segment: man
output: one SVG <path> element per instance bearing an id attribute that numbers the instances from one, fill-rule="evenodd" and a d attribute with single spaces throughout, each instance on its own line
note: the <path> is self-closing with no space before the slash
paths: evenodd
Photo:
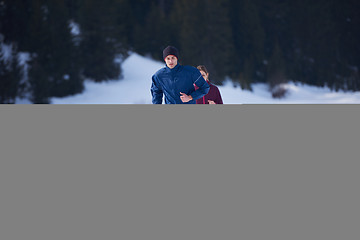
<path id="1" fill-rule="evenodd" d="M 188 66 L 183 66 L 178 64 L 179 52 L 174 46 L 169 46 L 163 50 L 163 58 L 166 64 L 166 66 L 155 73 L 152 77 L 152 83 L 151 87 L 152 99 L 152 104 L 162 104 L 163 95 L 165 98 L 165 104 L 196 104 L 196 100 L 201 98 L 208 93 L 210 88 L 208 84 L 202 76 L 199 70 L 194 67 Z M 199 88 L 195 91 L 194 83 Z"/>

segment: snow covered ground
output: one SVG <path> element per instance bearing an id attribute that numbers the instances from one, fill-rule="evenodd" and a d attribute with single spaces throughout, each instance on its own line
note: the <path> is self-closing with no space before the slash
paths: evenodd
<path id="1" fill-rule="evenodd" d="M 151 95 L 150 91 L 151 81 L 151 76 L 165 64 L 133 53 L 122 64 L 124 79 L 117 81 L 111 81 L 100 83 L 96 83 L 89 81 L 85 82 L 85 91 L 81 94 L 76 95 L 64 98 L 51 98 L 51 104 L 151 104 Z M 301 84 L 289 83 L 284 85 L 288 92 L 285 98 L 279 99 L 273 99 L 266 84 L 253 84 L 253 91 L 243 90 L 239 87 L 235 87 L 231 81 L 226 81 L 223 86 L 218 86 L 225 104 L 360 104 L 360 92 L 342 92 L 344 91 L 334 92 L 327 88 L 320 88 Z"/>

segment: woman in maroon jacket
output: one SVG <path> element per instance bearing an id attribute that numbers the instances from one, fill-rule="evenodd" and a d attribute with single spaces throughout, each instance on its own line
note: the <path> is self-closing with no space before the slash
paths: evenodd
<path id="1" fill-rule="evenodd" d="M 205 66 L 201 65 L 200 64 L 197 68 L 200 72 L 203 77 L 209 85 L 210 86 L 210 90 L 209 91 L 206 95 L 201 98 L 196 100 L 196 104 L 223 104 L 222 98 L 219 90 L 217 86 L 213 85 L 209 80 L 209 73 Z"/>

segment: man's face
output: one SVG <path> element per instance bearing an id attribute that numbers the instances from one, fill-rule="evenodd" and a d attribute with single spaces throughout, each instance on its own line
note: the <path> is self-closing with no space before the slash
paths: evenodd
<path id="1" fill-rule="evenodd" d="M 171 69 L 172 69 L 177 65 L 178 59 L 173 55 L 168 55 L 165 59 L 166 65 Z"/>

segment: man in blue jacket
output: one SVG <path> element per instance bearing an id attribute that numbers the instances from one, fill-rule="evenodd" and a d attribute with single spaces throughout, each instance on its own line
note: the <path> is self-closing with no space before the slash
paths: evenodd
<path id="1" fill-rule="evenodd" d="M 202 76 L 199 70 L 194 67 L 188 66 L 183 66 L 178 64 L 179 52 L 174 46 L 169 46 L 163 50 L 163 58 L 166 64 L 166 66 L 155 73 L 152 77 L 152 83 L 151 87 L 152 99 L 152 104 L 162 104 L 163 95 L 165 98 L 165 104 L 196 104 L 196 100 L 207 94 L 210 88 L 208 84 Z M 194 83 L 199 88 L 195 91 Z"/>

